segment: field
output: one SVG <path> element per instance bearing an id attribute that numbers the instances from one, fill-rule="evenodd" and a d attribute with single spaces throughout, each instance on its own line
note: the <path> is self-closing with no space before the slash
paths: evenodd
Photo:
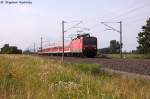
<path id="1" fill-rule="evenodd" d="M 0 55 L 0 99 L 150 99 L 150 81 L 148 81 L 137 79 L 128 78 L 122 75 L 112 74 L 106 73 L 100 69 L 102 67 L 101 66 L 94 64 L 95 65 L 85 64 L 81 64 L 65 63 L 63 64 L 58 61 L 34 56 L 20 55 Z"/>

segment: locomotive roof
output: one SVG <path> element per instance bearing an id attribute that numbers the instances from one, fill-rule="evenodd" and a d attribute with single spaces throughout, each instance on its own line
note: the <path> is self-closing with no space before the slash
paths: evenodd
<path id="1" fill-rule="evenodd" d="M 79 34 L 78 33 L 77 38 L 84 37 L 90 37 L 90 34 Z"/>
<path id="2" fill-rule="evenodd" d="M 82 37 L 90 37 L 90 34 L 86 33 L 88 34 L 77 34 L 77 37 L 72 40 L 80 39 Z"/>

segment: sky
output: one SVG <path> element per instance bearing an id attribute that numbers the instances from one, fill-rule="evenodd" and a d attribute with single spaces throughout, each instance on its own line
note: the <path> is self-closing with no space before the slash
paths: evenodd
<path id="1" fill-rule="evenodd" d="M 23 50 L 28 49 L 33 49 L 33 43 L 35 42 L 37 49 L 40 45 L 40 38 L 43 37 L 44 47 L 46 47 L 49 45 L 57 45 L 61 43 L 62 30 L 61 25 L 62 20 L 66 21 L 65 26 L 65 30 L 66 30 L 81 21 L 83 22 L 77 26 L 78 28 L 73 28 L 68 30 L 65 34 L 65 40 L 68 41 L 71 35 L 76 35 L 78 31 L 84 31 L 84 33 L 89 33 L 93 36 L 98 37 L 98 48 L 108 47 L 110 40 L 119 40 L 119 33 L 115 31 L 111 30 L 106 30 L 109 29 L 100 22 L 117 22 L 122 21 L 123 25 L 123 50 L 130 51 L 135 50 L 138 45 L 137 40 L 138 33 L 141 31 L 141 26 L 145 25 L 146 21 L 150 16 L 150 0 L 31 0 L 33 4 L 0 4 L 0 47 L 7 43 L 13 46 L 17 46 Z M 119 30 L 119 24 L 115 23 L 109 23 L 109 25 Z M 82 28 L 88 28 L 91 30 L 86 30 Z"/>

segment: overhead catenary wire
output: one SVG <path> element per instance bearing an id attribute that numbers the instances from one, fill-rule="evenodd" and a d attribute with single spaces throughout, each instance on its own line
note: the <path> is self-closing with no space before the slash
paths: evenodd
<path id="1" fill-rule="evenodd" d="M 132 2 L 131 4 L 124 9 L 125 8 L 121 9 L 120 8 L 109 13 L 107 13 L 101 17 L 98 18 L 101 19 L 105 19 L 106 16 L 109 16 L 117 12 L 122 12 L 122 10 L 124 10 L 128 8 L 133 9 L 137 3 L 138 4 L 140 3 L 138 2 L 142 0 L 135 0 L 137 1 Z M 134 5 L 134 6 L 133 7 L 133 5 Z M 109 18 L 108 17 L 108 19 L 109 19 Z"/>
<path id="2" fill-rule="evenodd" d="M 146 4 L 146 5 L 141 6 L 130 10 L 117 16 L 110 19 L 111 20 L 113 20 L 121 17 L 131 13 L 136 11 L 140 9 L 147 8 L 145 7 L 150 7 L 150 4 Z"/>
<path id="3" fill-rule="evenodd" d="M 136 23 L 141 21 L 145 21 L 146 19 L 150 18 L 150 17 L 143 17 L 145 18 L 141 18 L 129 20 L 128 20 L 124 22 L 132 23 Z"/>
<path id="4" fill-rule="evenodd" d="M 132 9 L 124 13 L 121 14 L 120 15 L 107 20 L 113 20 L 113 19 L 116 19 L 120 17 L 123 17 L 124 15 L 126 16 L 127 14 L 130 14 L 130 13 L 137 11 L 138 9 L 142 9 L 150 6 L 150 4 L 147 4 L 139 7 L 133 8 L 130 4 L 131 7 L 132 7 Z M 91 30 L 97 27 L 98 25 L 100 25 L 100 24 L 96 24 L 90 28 Z M 107 16 L 104 16 L 100 18 L 103 18 Z M 138 20 L 142 20 L 142 19 L 138 19 L 137 22 Z M 136 3 L 134 2 L 132 5 Z M 107 15 L 109 15 L 108 13 Z M 134 21 L 135 22 L 136 20 Z M 132 19 L 130 18 L 130 19 Z M 115 11 L 116 12 L 116 11 Z M 125 14 L 126 14 L 126 15 Z M 143 18 L 144 19 L 144 18 Z"/>
<path id="5" fill-rule="evenodd" d="M 142 0 L 137 0 L 133 2 L 132 3 L 130 6 L 126 7 L 132 9 L 130 11 L 134 9 L 135 11 L 138 7 L 138 9 L 148 7 L 146 6 L 150 6 L 150 4 L 147 4 L 143 6 L 137 7 L 135 9 L 135 5 L 138 3 L 139 5 L 139 2 L 137 2 Z M 123 10 L 121 9 L 119 9 L 119 10 L 111 12 L 112 13 L 108 13 L 99 18 L 99 20 L 104 20 L 105 21 L 106 16 L 108 16 L 114 14 L 115 12 L 119 12 Z M 89 28 L 91 30 L 95 28 L 101 24 L 98 23 Z M 114 17 L 112 18 L 109 19 L 109 18 L 106 20 L 113 20 L 111 19 L 116 18 Z M 116 16 L 116 17 L 120 18 L 117 16 Z M 127 13 L 126 11 L 125 13 Z M 134 6 L 133 7 L 133 5 L 134 5 Z M 129 11 L 128 12 L 129 14 Z M 119 14 L 119 16 L 120 16 L 120 15 Z"/>
<path id="6" fill-rule="evenodd" d="M 64 31 L 65 32 L 66 32 L 72 29 L 73 28 L 74 28 L 80 24 L 84 22 L 82 21 L 79 22 L 78 20 L 78 23 L 69 28 Z M 68 23 L 67 21 L 66 23 Z"/>

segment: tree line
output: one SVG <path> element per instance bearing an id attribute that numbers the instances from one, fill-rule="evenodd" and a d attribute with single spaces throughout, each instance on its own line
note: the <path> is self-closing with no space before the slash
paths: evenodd
<path id="1" fill-rule="evenodd" d="M 5 44 L 1 49 L 0 53 L 3 54 L 22 54 L 22 50 L 17 48 L 16 46 L 9 46 L 9 44 Z"/>
<path id="2" fill-rule="evenodd" d="M 120 52 L 120 45 L 119 41 L 113 40 L 111 40 L 110 43 L 109 47 L 100 49 L 99 48 L 98 53 L 107 54 L 119 54 Z"/>

